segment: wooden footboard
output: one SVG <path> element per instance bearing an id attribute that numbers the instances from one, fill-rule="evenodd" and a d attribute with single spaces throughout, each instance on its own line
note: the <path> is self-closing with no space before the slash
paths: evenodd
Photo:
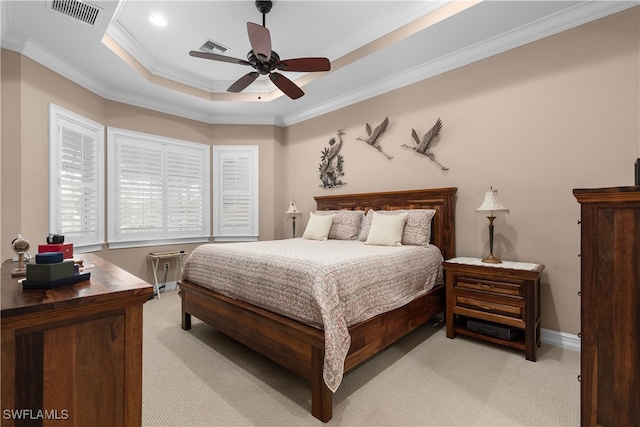
<path id="1" fill-rule="evenodd" d="M 187 281 L 180 281 L 180 295 L 182 299 L 182 329 L 190 329 L 193 315 L 227 335 L 269 358 L 311 382 L 312 407 L 311 414 L 325 423 L 332 418 L 332 393 L 325 384 L 323 378 L 324 346 L 324 335 L 323 331 L 249 304 L 222 295 Z M 445 286 L 439 286 L 423 296 L 398 309 L 385 313 L 350 327 L 351 345 L 345 363 L 345 373 L 350 370 L 426 322 L 444 309 L 445 299 Z"/>
<path id="2" fill-rule="evenodd" d="M 324 335 L 323 331 L 247 303 L 227 297 L 185 280 L 179 282 L 182 301 L 182 329 L 191 329 L 191 316 L 195 316 L 222 332 L 278 363 L 311 382 L 312 405 L 311 413 L 325 423 L 332 418 L 332 393 L 323 381 L 324 349 Z M 317 207 L 322 210 L 339 209 L 383 209 L 387 210 L 406 209 L 436 209 L 432 225 L 432 243 L 439 247 L 445 259 L 455 257 L 455 200 L 456 188 L 431 189 L 316 197 Z M 404 306 L 350 327 L 351 344 L 344 366 L 345 373 L 420 326 L 445 309 L 445 286 L 440 286 Z"/>

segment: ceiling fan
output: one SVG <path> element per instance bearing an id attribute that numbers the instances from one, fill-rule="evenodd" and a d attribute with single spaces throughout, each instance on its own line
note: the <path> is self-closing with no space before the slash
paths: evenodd
<path id="1" fill-rule="evenodd" d="M 244 75 L 230 86 L 226 91 L 237 93 L 242 91 L 261 75 L 269 75 L 270 80 L 284 93 L 292 99 L 300 98 L 305 93 L 295 83 L 277 71 L 308 72 L 330 71 L 331 65 L 327 58 L 312 57 L 281 60 L 278 54 L 271 50 L 271 39 L 269 30 L 265 27 L 265 15 L 272 9 L 272 1 L 262 1 L 258 0 L 254 3 L 263 17 L 262 26 L 251 22 L 247 23 L 248 35 L 252 49 L 248 52 L 246 60 L 210 53 L 198 51 L 190 51 L 189 55 L 195 57 L 250 66 L 255 70 Z"/>

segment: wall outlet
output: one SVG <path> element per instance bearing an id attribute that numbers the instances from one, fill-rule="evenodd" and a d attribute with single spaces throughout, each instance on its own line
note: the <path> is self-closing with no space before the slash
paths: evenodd
<path id="1" fill-rule="evenodd" d="M 165 262 L 164 265 L 164 269 L 165 271 L 169 270 L 170 264 L 167 262 Z"/>

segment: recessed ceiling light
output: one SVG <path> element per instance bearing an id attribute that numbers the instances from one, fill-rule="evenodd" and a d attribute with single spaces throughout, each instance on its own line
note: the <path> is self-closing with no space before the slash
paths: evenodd
<path id="1" fill-rule="evenodd" d="M 163 17 L 159 15 L 151 15 L 149 18 L 149 19 L 154 25 L 158 26 L 163 27 L 167 25 L 167 22 L 164 17 Z"/>

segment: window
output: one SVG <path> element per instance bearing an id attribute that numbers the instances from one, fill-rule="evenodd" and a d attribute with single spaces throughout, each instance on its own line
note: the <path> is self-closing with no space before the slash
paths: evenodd
<path id="1" fill-rule="evenodd" d="M 210 230 L 210 147 L 206 145 L 108 127 L 108 214 L 111 221 L 107 236 L 111 248 L 208 241 Z"/>
<path id="2" fill-rule="evenodd" d="M 100 250 L 104 241 L 104 126 L 50 103 L 50 112 L 49 149 L 50 149 L 49 232 L 65 235 L 65 243 L 74 243 L 74 250 L 81 252 Z"/>
<path id="3" fill-rule="evenodd" d="M 258 146 L 213 146 L 214 168 L 214 241 L 254 241 L 258 239 L 259 232 L 258 202 Z"/>

